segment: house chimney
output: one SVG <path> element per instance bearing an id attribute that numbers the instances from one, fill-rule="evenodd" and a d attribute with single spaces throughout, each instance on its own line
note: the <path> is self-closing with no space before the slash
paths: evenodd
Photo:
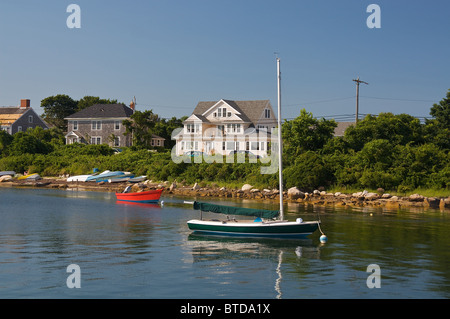
<path id="1" fill-rule="evenodd" d="M 135 102 L 133 101 L 130 102 L 130 107 L 133 111 L 134 113 L 135 109 Z"/>
<path id="2" fill-rule="evenodd" d="M 30 106 L 30 100 L 28 99 L 21 99 L 20 108 L 29 108 Z"/>

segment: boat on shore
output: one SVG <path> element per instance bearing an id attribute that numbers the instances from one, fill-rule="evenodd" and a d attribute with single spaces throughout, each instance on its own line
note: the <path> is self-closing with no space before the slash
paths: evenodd
<path id="1" fill-rule="evenodd" d="M 159 200 L 163 191 L 163 189 L 155 189 L 157 190 L 153 190 L 131 193 L 115 193 L 118 202 L 119 201 L 129 202 L 140 203 L 157 203 Z"/>
<path id="2" fill-rule="evenodd" d="M 125 173 L 121 171 L 111 171 L 107 170 L 97 175 L 91 176 L 86 179 L 86 182 L 92 181 L 97 182 L 108 182 L 108 180 L 114 178 L 125 175 Z"/>
<path id="3" fill-rule="evenodd" d="M 3 176 L 10 175 L 8 176 L 15 177 L 13 176 L 17 173 L 14 171 L 1 171 L 0 173 L 0 177 Z"/>
<path id="4" fill-rule="evenodd" d="M 113 176 L 107 180 L 110 184 L 111 183 L 128 182 L 130 179 L 134 177 L 134 174 L 128 173 L 123 173 L 125 174 L 121 174 L 114 176 Z"/>
<path id="5" fill-rule="evenodd" d="M 41 176 L 39 174 L 35 173 L 31 174 L 30 174 L 18 177 L 17 179 L 20 180 L 36 180 L 41 179 Z"/>
<path id="6" fill-rule="evenodd" d="M 67 178 L 67 182 L 85 182 L 87 178 L 88 178 L 95 175 L 96 174 L 90 174 L 86 175 L 80 175 L 72 176 Z"/>

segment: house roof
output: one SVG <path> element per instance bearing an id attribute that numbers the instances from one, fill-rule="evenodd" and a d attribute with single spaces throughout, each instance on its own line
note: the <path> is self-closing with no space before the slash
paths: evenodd
<path id="1" fill-rule="evenodd" d="M 123 104 L 95 104 L 65 118 L 68 119 L 73 119 L 94 118 L 123 118 L 130 117 L 133 113 L 132 109 Z"/>
<path id="2" fill-rule="evenodd" d="M 24 113 L 30 109 L 31 108 L 11 107 L 0 107 L 0 125 L 10 125 L 12 124 L 21 117 Z"/>
<path id="3" fill-rule="evenodd" d="M 334 131 L 334 136 L 344 136 L 345 130 L 350 126 L 356 124 L 353 122 L 337 122 L 337 126 Z"/>
<path id="4" fill-rule="evenodd" d="M 267 108 L 270 104 L 269 100 L 256 100 L 238 101 L 222 99 L 221 101 L 223 101 L 228 104 L 241 114 L 240 117 L 245 122 L 249 122 L 256 123 L 260 118 L 265 108 Z M 192 113 L 198 116 L 201 116 L 212 107 L 220 101 L 200 101 Z"/>

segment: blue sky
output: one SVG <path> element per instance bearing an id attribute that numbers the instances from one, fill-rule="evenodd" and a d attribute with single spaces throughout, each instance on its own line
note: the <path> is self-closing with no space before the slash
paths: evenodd
<path id="1" fill-rule="evenodd" d="M 274 108 L 277 104 L 275 51 L 281 59 L 283 118 L 295 118 L 303 108 L 317 116 L 354 114 L 356 89 L 352 79 L 359 77 L 370 84 L 360 86 L 360 114 L 377 114 L 381 112 L 406 113 L 416 116 L 429 116 L 430 106 L 444 98 L 450 86 L 450 18 L 450 4 L 449 0 L 416 1 L 344 0 L 340 1 L 228 0 L 141 1 L 63 0 L 19 0 L 0 2 L 0 106 L 18 105 L 21 98 L 29 98 L 33 107 L 41 114 L 40 101 L 51 95 L 66 94 L 76 99 L 91 95 L 114 99 L 128 104 L 135 95 L 138 110 L 151 109 L 162 117 L 190 115 L 198 101 L 226 99 L 270 99 Z M 381 7 L 381 29 L 371 29 L 366 26 L 367 6 L 373 2 Z M 81 29 L 68 29 L 66 7 L 73 2 L 81 7 Z M 351 120 L 352 116 L 335 118 Z"/>

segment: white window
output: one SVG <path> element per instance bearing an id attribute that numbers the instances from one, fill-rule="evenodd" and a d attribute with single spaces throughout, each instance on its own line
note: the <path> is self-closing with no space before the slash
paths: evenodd
<path id="1" fill-rule="evenodd" d="M 218 112 L 218 117 L 221 117 L 221 113 L 222 115 L 221 110 L 223 109 L 219 108 L 218 107 L 218 111 L 217 114 Z"/>
<path id="2" fill-rule="evenodd" d="M 33 123 L 33 115 L 29 115 L 28 118 L 28 123 Z"/>
<path id="3" fill-rule="evenodd" d="M 259 150 L 259 142 L 251 142 L 251 150 Z"/>
<path id="4" fill-rule="evenodd" d="M 93 121 L 91 122 L 92 124 L 92 130 L 101 130 L 101 126 L 102 122 L 100 121 Z"/>
<path id="5" fill-rule="evenodd" d="M 101 137 L 91 137 L 91 144 L 101 144 Z"/>
<path id="6" fill-rule="evenodd" d="M 74 131 L 78 130 L 78 121 L 74 121 L 72 122 L 73 124 L 73 129 Z"/>
<path id="7" fill-rule="evenodd" d="M 114 147 L 119 147 L 120 145 L 120 137 L 114 137 Z"/>
<path id="8" fill-rule="evenodd" d="M 22 126 L 18 126 L 18 132 L 22 132 L 23 130 L 22 131 Z"/>
<path id="9" fill-rule="evenodd" d="M 115 124 L 114 129 L 116 130 L 120 130 L 120 121 L 116 121 L 114 122 Z"/>
<path id="10" fill-rule="evenodd" d="M 270 118 L 270 109 L 265 109 L 265 118 Z"/>

